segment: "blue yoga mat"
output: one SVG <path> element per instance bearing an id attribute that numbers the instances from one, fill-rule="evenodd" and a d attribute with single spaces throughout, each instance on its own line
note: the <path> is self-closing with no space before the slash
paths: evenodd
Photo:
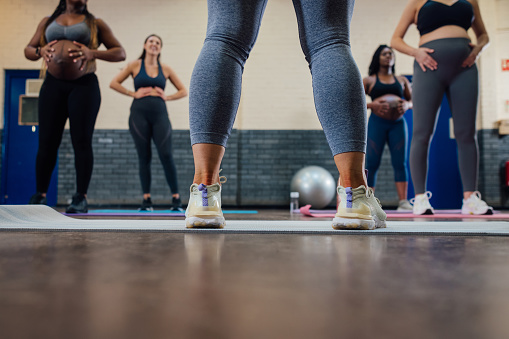
<path id="1" fill-rule="evenodd" d="M 145 214 L 181 214 L 184 212 L 169 210 L 165 210 L 143 211 L 134 210 L 114 209 L 96 209 L 94 210 L 90 210 L 89 213 L 94 213 L 94 214 L 98 213 L 105 214 L 126 214 L 133 213 L 140 214 L 138 213 Z M 256 214 L 259 212 L 255 210 L 223 210 L 223 214 Z"/>
<path id="2" fill-rule="evenodd" d="M 89 210 L 89 212 L 84 214 L 69 214 L 63 213 L 64 215 L 79 216 L 77 215 L 98 216 L 136 216 L 151 217 L 149 216 L 160 217 L 166 216 L 173 217 L 184 217 L 185 213 L 184 212 L 169 210 L 140 211 L 136 210 L 114 209 L 98 209 L 96 210 Z M 255 210 L 223 210 L 223 214 L 255 214 L 259 212 Z"/>

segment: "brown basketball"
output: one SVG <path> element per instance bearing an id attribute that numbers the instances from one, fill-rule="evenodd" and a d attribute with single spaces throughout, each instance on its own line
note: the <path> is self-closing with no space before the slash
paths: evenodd
<path id="1" fill-rule="evenodd" d="M 79 70 L 82 65 L 82 61 L 74 62 L 72 57 L 69 56 L 69 49 L 78 49 L 80 48 L 71 41 L 67 40 L 60 40 L 51 47 L 56 51 L 52 52 L 53 56 L 48 64 L 47 62 L 48 71 L 51 75 L 59 79 L 68 80 L 73 80 L 78 78 L 85 74 L 86 68 L 82 71 Z"/>

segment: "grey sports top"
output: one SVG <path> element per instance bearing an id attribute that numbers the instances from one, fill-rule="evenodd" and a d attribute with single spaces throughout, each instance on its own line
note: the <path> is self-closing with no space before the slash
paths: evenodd
<path id="1" fill-rule="evenodd" d="M 55 40 L 65 40 L 76 41 L 83 44 L 88 46 L 90 42 L 91 36 L 91 32 L 88 26 L 85 21 L 69 26 L 65 26 L 58 24 L 55 20 L 47 26 L 45 34 L 46 40 L 48 42 Z"/>

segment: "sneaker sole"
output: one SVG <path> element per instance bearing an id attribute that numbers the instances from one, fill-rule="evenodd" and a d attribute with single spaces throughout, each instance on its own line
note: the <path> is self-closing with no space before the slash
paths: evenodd
<path id="1" fill-rule="evenodd" d="M 375 229 L 376 225 L 374 220 L 365 219 L 349 218 L 335 217 L 332 222 L 332 228 L 337 230 L 346 229 L 371 230 Z"/>
<path id="2" fill-rule="evenodd" d="M 376 218 L 375 219 L 375 228 L 387 228 L 386 222 L 384 219 L 383 221 Z"/>
<path id="3" fill-rule="evenodd" d="M 413 212 L 414 215 L 434 215 L 434 212 L 430 209 L 425 210 L 423 213 L 417 213 Z"/>
<path id="4" fill-rule="evenodd" d="M 224 217 L 217 217 L 208 219 L 196 217 L 189 217 L 187 218 L 186 219 L 186 227 L 189 228 L 222 228 L 226 225 Z"/>
<path id="5" fill-rule="evenodd" d="M 70 210 L 66 210 L 66 214 L 84 214 L 88 213 L 88 208 L 87 210 L 83 210 L 69 209 Z"/>
<path id="6" fill-rule="evenodd" d="M 493 211 L 492 209 L 488 209 L 486 212 L 482 213 L 468 212 L 464 212 L 462 209 L 461 214 L 466 215 L 493 215 Z"/>

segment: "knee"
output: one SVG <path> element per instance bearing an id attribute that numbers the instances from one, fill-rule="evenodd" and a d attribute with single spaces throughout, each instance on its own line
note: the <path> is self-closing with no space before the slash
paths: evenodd
<path id="1" fill-rule="evenodd" d="M 321 38 L 310 40 L 301 40 L 301 47 L 308 62 L 310 62 L 320 55 L 324 58 L 328 59 L 332 55 L 338 54 L 342 56 L 344 61 L 349 60 L 343 57 L 347 56 L 351 57 L 349 34 L 342 31 L 334 30 L 325 32 L 321 33 Z"/>
<path id="2" fill-rule="evenodd" d="M 93 135 L 93 131 L 75 130 L 70 132 L 71 140 L 73 146 L 84 147 L 90 147 L 91 149 Z"/>
<path id="3" fill-rule="evenodd" d="M 396 182 L 403 181 L 408 181 L 408 172 L 405 164 L 401 163 L 402 164 L 393 164 L 394 173 L 395 179 Z"/>
<path id="4" fill-rule="evenodd" d="M 432 132 L 424 131 L 414 131 L 412 137 L 411 143 L 414 145 L 418 144 L 419 145 L 429 145 L 430 142 L 432 138 L 433 134 Z"/>
<path id="5" fill-rule="evenodd" d="M 167 151 L 162 151 L 164 152 L 160 152 L 159 155 L 161 162 L 166 163 L 171 163 L 173 162 L 173 158 L 171 152 Z"/>
<path id="6" fill-rule="evenodd" d="M 382 154 L 378 152 L 368 152 L 366 155 L 365 165 L 367 170 L 376 170 L 379 168 L 381 161 Z"/>
<path id="7" fill-rule="evenodd" d="M 39 144 L 39 149 L 38 147 L 37 157 L 40 158 L 45 158 L 43 159 L 49 158 L 56 157 L 58 153 L 58 145 L 51 145 L 40 143 Z"/>
<path id="8" fill-rule="evenodd" d="M 152 158 L 151 154 L 138 154 L 138 161 L 141 167 L 142 166 L 150 166 L 150 165 Z"/>
<path id="9" fill-rule="evenodd" d="M 253 43 L 247 41 L 241 37 L 232 36 L 224 34 L 212 34 L 207 37 L 204 45 L 204 49 L 209 50 L 213 50 L 215 54 L 221 54 L 232 58 L 236 60 L 241 64 L 244 65 L 248 58 L 253 47 Z"/>
<path id="10" fill-rule="evenodd" d="M 473 144 L 476 142 L 476 135 L 475 130 L 473 131 L 456 131 L 454 132 L 454 136 L 459 146 L 464 144 L 466 145 Z"/>
<path id="11" fill-rule="evenodd" d="M 73 140 L 72 143 L 75 153 L 91 153 L 93 152 L 92 148 L 92 144 L 91 140 L 87 140 L 86 139 L 82 140 Z"/>
<path id="12" fill-rule="evenodd" d="M 404 182 L 408 181 L 408 173 L 404 167 L 399 169 L 394 169 L 394 172 L 395 182 Z"/>
<path id="13" fill-rule="evenodd" d="M 378 169 L 380 165 L 380 162 L 378 158 L 376 159 L 371 158 L 373 157 L 366 157 L 366 161 L 365 165 L 367 170 L 371 173 L 375 173 Z"/>

